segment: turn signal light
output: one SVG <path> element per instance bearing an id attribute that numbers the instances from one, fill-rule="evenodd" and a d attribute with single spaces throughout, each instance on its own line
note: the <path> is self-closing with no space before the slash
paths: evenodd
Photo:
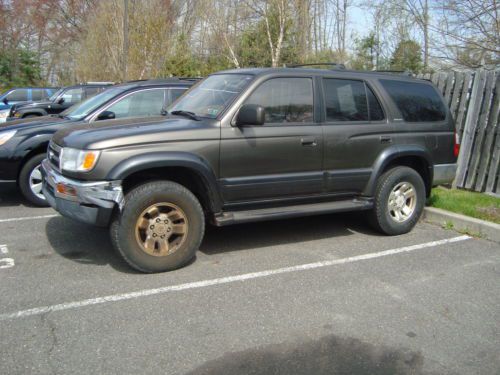
<path id="1" fill-rule="evenodd" d="M 96 154 L 93 152 L 87 152 L 85 155 L 82 165 L 82 166 L 84 170 L 88 170 L 90 169 L 94 166 L 96 159 Z"/>
<path id="2" fill-rule="evenodd" d="M 57 183 L 56 188 L 57 192 L 60 194 L 76 196 L 76 192 L 74 188 L 70 186 L 68 186 L 62 183 Z"/>

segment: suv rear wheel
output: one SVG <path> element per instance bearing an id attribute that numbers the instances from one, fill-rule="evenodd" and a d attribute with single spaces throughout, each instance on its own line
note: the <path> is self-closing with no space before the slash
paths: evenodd
<path id="1" fill-rule="evenodd" d="M 43 207 L 49 206 L 42 192 L 42 186 L 41 163 L 46 156 L 45 154 L 38 154 L 27 161 L 20 172 L 18 182 L 20 189 L 24 197 L 31 203 L 36 206 Z"/>
<path id="2" fill-rule="evenodd" d="M 201 243 L 204 233 L 204 212 L 197 198 L 187 189 L 181 185 L 168 181 L 158 181 L 146 183 L 135 188 L 126 195 L 124 207 L 121 214 L 115 215 L 110 228 L 112 241 L 114 246 L 131 267 L 146 273 L 169 271 L 184 266 L 193 258 Z"/>
<path id="3" fill-rule="evenodd" d="M 371 222 L 376 229 L 388 235 L 397 235 L 409 232 L 417 223 L 422 213 L 425 203 L 425 186 L 422 178 L 415 170 L 408 167 L 396 167 L 386 172 L 379 178 L 374 199 L 374 208 L 371 215 Z"/>

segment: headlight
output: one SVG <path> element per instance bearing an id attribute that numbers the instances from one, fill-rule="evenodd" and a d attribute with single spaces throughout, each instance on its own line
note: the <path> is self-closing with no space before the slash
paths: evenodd
<path id="1" fill-rule="evenodd" d="M 0 132 L 0 146 L 4 144 L 9 140 L 16 134 L 17 130 L 11 130 L 13 131 L 8 131 Z"/>
<path id="2" fill-rule="evenodd" d="M 72 171 L 82 171 L 86 172 L 91 170 L 95 165 L 99 157 L 100 151 L 91 151 L 81 150 L 70 148 L 62 148 L 60 156 L 60 166 L 61 170 Z"/>
<path id="3" fill-rule="evenodd" d="M 7 118 L 9 115 L 10 110 L 3 110 L 5 111 L 0 111 L 0 118 Z"/>

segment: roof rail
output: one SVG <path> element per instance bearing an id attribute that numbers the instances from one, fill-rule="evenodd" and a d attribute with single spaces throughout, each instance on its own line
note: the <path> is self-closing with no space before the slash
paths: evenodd
<path id="1" fill-rule="evenodd" d="M 114 82 L 104 82 L 94 81 L 90 81 L 88 82 L 82 82 L 78 84 L 81 85 L 113 85 L 116 83 Z"/>
<path id="2" fill-rule="evenodd" d="M 328 63 L 315 63 L 299 64 L 289 65 L 285 67 L 292 68 L 296 68 L 312 66 L 330 66 L 332 67 L 331 70 L 338 70 L 336 69 L 344 70 L 346 69 L 345 65 L 340 63 L 330 62 Z"/>

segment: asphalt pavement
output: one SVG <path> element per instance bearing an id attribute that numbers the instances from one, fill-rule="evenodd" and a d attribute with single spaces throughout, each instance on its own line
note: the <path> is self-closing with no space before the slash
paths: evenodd
<path id="1" fill-rule="evenodd" d="M 426 374 L 500 374 L 500 244 L 470 237 L 422 222 L 409 234 L 393 237 L 383 236 L 371 230 L 361 214 L 339 214 L 232 226 L 221 228 L 210 227 L 195 260 L 185 268 L 169 273 L 146 275 L 131 270 L 112 249 L 107 230 L 92 227 L 63 218 L 50 208 L 35 208 L 25 205 L 14 187 L 0 190 L 0 374 L 11 374 Z"/>

